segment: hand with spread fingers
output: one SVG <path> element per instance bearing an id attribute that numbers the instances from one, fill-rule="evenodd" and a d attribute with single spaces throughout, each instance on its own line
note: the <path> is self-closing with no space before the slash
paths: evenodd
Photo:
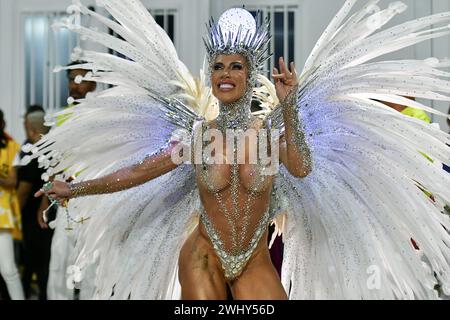
<path id="1" fill-rule="evenodd" d="M 283 57 L 279 57 L 279 71 L 277 68 L 273 68 L 273 73 L 272 75 L 275 81 L 275 85 L 276 93 L 280 103 L 282 103 L 291 90 L 295 88 L 298 84 L 298 78 L 294 62 L 289 63 L 289 69 L 287 68 Z"/>
<path id="2" fill-rule="evenodd" d="M 67 200 L 70 199 L 72 193 L 69 187 L 68 183 L 60 181 L 56 181 L 48 182 L 43 185 L 43 186 L 39 191 L 35 193 L 34 197 L 38 197 L 44 194 L 48 196 L 50 200 L 54 200 L 58 201 L 60 205 L 64 206 Z"/>

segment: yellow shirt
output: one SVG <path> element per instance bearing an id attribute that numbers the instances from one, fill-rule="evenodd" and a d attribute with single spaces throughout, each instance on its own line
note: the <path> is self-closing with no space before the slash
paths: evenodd
<path id="1" fill-rule="evenodd" d="M 58 127 L 60 126 L 71 117 L 72 114 L 66 114 L 64 115 L 58 115 L 57 117 L 57 121 L 56 126 Z M 71 104 L 73 105 L 69 105 L 62 108 L 65 109 L 73 107 L 75 105 Z"/>
<path id="2" fill-rule="evenodd" d="M 20 232 L 20 208 L 15 188 L 7 188 L 0 185 L 0 229 L 8 229 L 12 231 L 16 238 L 20 236 L 16 232 Z M 15 157 L 20 148 L 20 147 L 13 139 L 9 139 L 6 147 L 0 150 L 0 178 L 7 178 L 12 170 L 14 170 L 13 163 Z"/>
<path id="3" fill-rule="evenodd" d="M 422 110 L 409 107 L 407 107 L 402 111 L 400 112 L 403 114 L 412 117 L 422 120 L 428 123 L 431 123 L 431 121 L 427 114 Z M 430 161 L 430 162 L 434 162 L 434 160 L 427 155 L 427 154 L 420 151 L 418 152 Z"/>
<path id="4" fill-rule="evenodd" d="M 410 107 L 406 107 L 403 111 L 401 111 L 402 114 L 416 118 L 424 121 L 428 123 L 431 123 L 431 121 L 427 114 L 422 110 L 420 109 L 415 109 Z"/>

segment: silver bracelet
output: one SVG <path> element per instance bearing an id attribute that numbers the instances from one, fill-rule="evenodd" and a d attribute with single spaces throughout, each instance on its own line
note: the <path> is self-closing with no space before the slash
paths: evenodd
<path id="1" fill-rule="evenodd" d="M 68 185 L 69 189 L 71 193 L 69 198 L 75 198 L 83 196 L 85 192 L 85 188 L 86 188 L 83 183 L 76 183 L 70 182 Z"/>

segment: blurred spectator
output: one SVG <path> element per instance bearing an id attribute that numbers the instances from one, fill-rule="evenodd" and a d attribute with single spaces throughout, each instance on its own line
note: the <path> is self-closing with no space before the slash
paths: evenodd
<path id="1" fill-rule="evenodd" d="M 14 244 L 13 239 L 14 235 L 20 227 L 20 209 L 18 205 L 17 197 L 15 188 L 17 183 L 16 170 L 13 165 L 14 160 L 19 150 L 19 146 L 5 131 L 6 124 L 3 113 L 0 109 L 0 272 L 5 282 L 8 289 L 9 295 L 13 300 L 23 300 L 24 296 L 19 274 L 15 262 Z"/>
<path id="2" fill-rule="evenodd" d="M 429 117 L 423 110 L 419 109 L 417 109 L 394 103 L 383 101 L 381 101 L 381 102 L 405 115 L 413 117 L 424 121 L 428 123 L 432 123 Z M 405 97 L 412 100 L 416 99 L 413 97 Z"/>
<path id="3" fill-rule="evenodd" d="M 41 177 L 45 170 L 38 167 L 38 162 L 35 158 L 29 164 L 19 167 L 18 172 L 18 194 L 22 212 L 23 240 L 24 247 L 23 257 L 24 263 L 23 282 L 26 299 L 31 297 L 31 285 L 33 274 L 36 274 L 38 283 L 39 293 L 39 300 L 47 300 L 47 285 L 50 255 L 51 238 L 53 233 L 42 220 L 42 211 L 48 204 L 47 198 L 35 198 L 34 193 L 38 191 L 42 185 L 42 181 Z M 37 108 L 30 108 L 25 117 L 25 129 L 28 142 L 33 144 L 39 141 L 42 136 L 48 132 L 48 127 L 44 126 L 44 119 L 45 113 Z"/>
<path id="4" fill-rule="evenodd" d="M 96 82 L 88 81 L 83 81 L 80 83 L 76 83 L 77 76 L 81 76 L 84 77 L 89 70 L 81 69 L 67 69 L 67 74 L 69 82 L 68 87 L 69 85 L 69 96 L 75 99 L 84 99 L 87 93 L 92 92 L 96 90 Z M 87 63 L 83 61 L 76 61 L 67 65 L 72 66 L 85 63 Z"/>
<path id="5" fill-rule="evenodd" d="M 26 126 L 27 117 L 30 113 L 37 112 L 45 112 L 42 106 L 38 105 L 32 105 L 28 107 L 24 115 L 24 122 L 23 124 L 25 129 L 26 135 L 26 139 L 24 143 L 21 145 L 27 145 L 25 144 L 31 143 L 28 136 Z M 18 155 L 19 159 L 15 161 L 18 161 L 19 164 L 20 163 L 20 159 L 26 154 L 21 150 L 19 154 Z"/>
<path id="6" fill-rule="evenodd" d="M 62 107 L 63 109 L 71 107 L 77 104 L 77 100 L 84 99 L 89 92 L 95 91 L 97 86 L 96 82 L 88 81 L 82 81 L 78 84 L 77 77 L 83 77 L 90 71 L 83 69 L 68 69 L 67 72 L 68 81 L 69 97 L 74 99 L 73 103 Z M 70 115 L 59 115 L 57 125 L 58 126 L 65 122 Z M 75 61 L 67 65 L 69 67 L 80 64 L 87 63 L 83 61 Z"/>
<path id="7" fill-rule="evenodd" d="M 3 278 L 0 275 L 0 299 L 9 300 L 10 298 L 6 285 Z M 31 112 L 38 111 L 42 111 L 43 113 L 44 109 L 41 106 L 37 105 L 31 105 L 27 110 L 24 117 L 25 117 Z M 24 155 L 23 151 L 19 151 L 21 152 L 17 154 L 15 161 L 14 159 L 14 166 L 16 167 L 20 165 L 20 160 L 23 156 Z M 22 249 L 22 244 L 20 243 L 18 247 L 20 248 L 19 251 L 19 257 L 20 255 L 19 263 L 22 264 L 21 259 L 23 259 L 23 253 L 21 249 Z M 24 145 L 30 142 L 29 140 L 24 141 Z"/>
<path id="8" fill-rule="evenodd" d="M 420 109 L 416 109 L 393 103 L 383 101 L 381 102 L 396 110 L 406 115 L 417 118 L 424 121 L 428 123 L 431 123 L 431 121 L 427 114 L 422 110 Z M 443 163 L 442 165 L 444 170 L 450 173 L 450 168 L 448 163 Z M 447 119 L 447 122 L 450 127 L 450 119 Z M 412 97 L 406 97 L 413 100 L 416 100 Z M 448 114 L 450 114 L 450 106 L 449 109 Z"/>

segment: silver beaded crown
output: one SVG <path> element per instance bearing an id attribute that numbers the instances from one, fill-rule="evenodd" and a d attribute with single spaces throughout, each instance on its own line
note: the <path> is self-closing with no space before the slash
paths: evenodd
<path id="1" fill-rule="evenodd" d="M 240 54 L 247 58 L 251 73 L 261 71 L 266 61 L 270 56 L 268 44 L 271 38 L 269 31 L 269 20 L 265 19 L 263 22 L 258 13 L 256 20 L 247 10 L 240 8 L 233 8 L 224 12 L 219 19 L 217 24 L 212 17 L 208 26 L 208 36 L 203 38 L 206 48 L 210 65 L 213 63 L 217 55 L 222 54 Z"/>

